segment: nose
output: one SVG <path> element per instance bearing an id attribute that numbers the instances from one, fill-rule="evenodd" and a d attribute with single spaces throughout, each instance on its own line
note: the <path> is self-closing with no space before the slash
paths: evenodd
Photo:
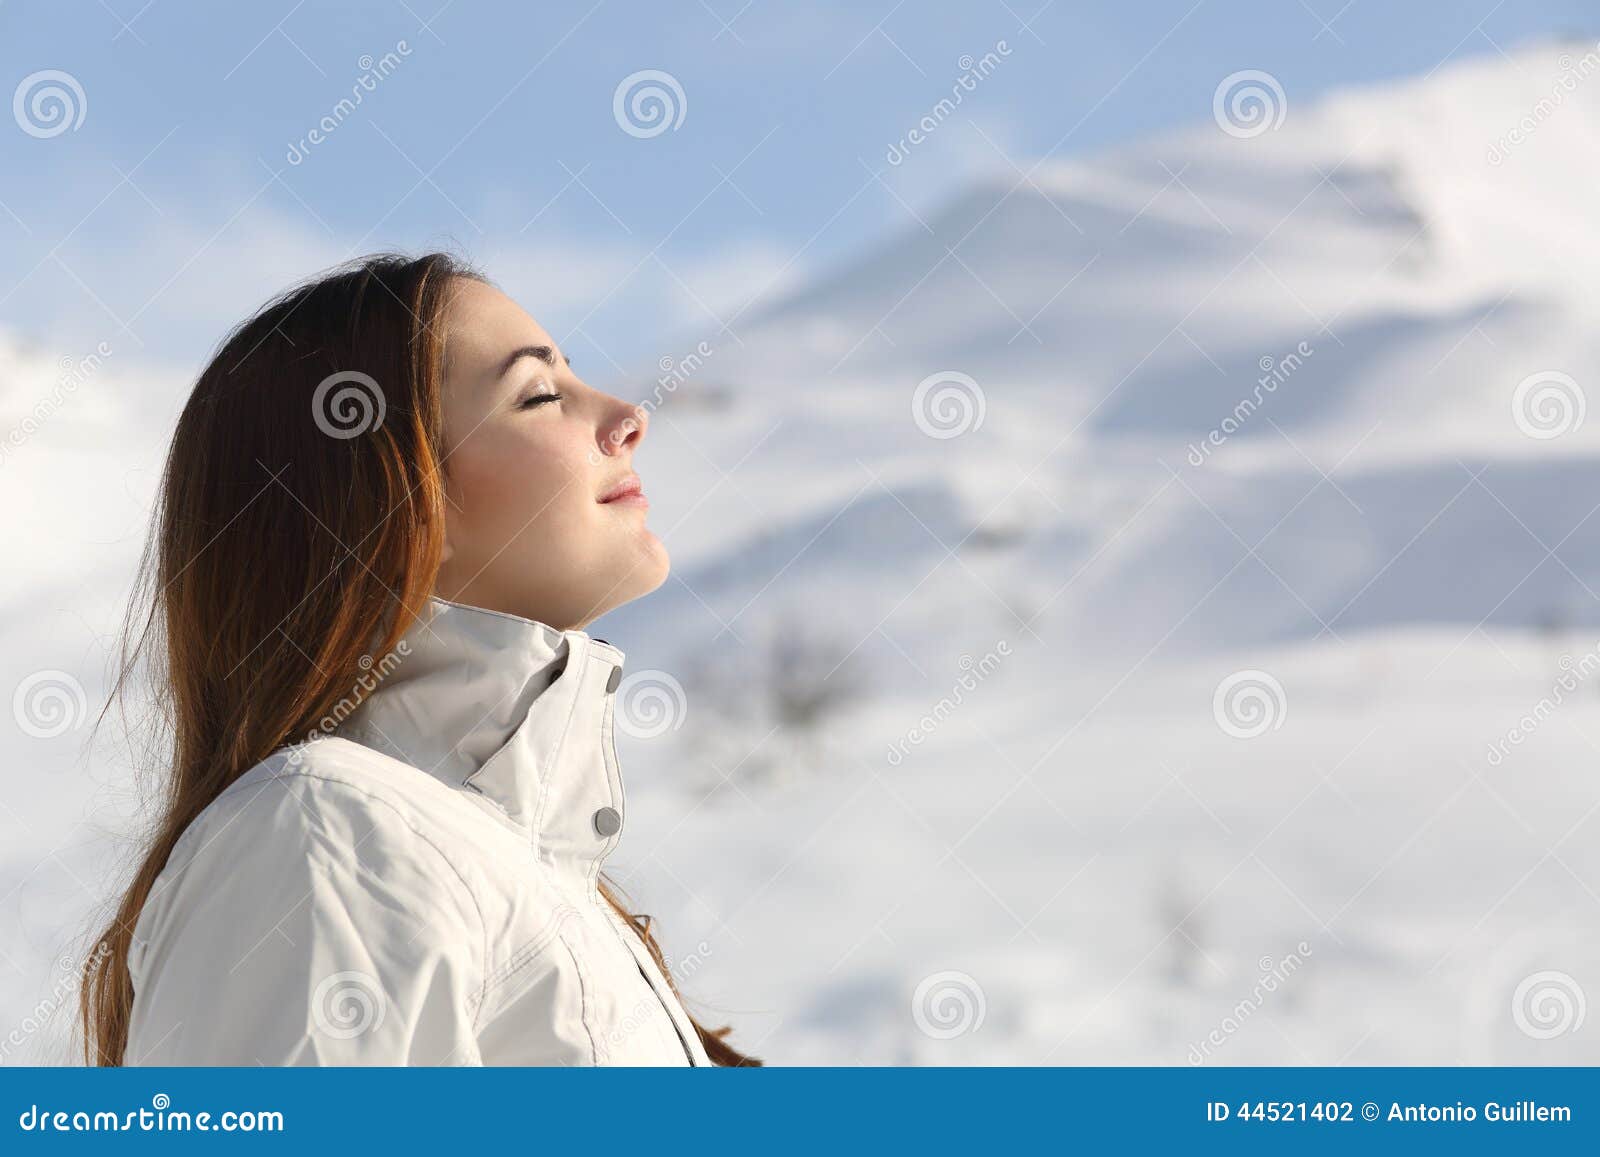
<path id="1" fill-rule="evenodd" d="M 611 398 L 611 406 L 600 434 L 600 445 L 602 453 L 612 456 L 619 453 L 626 447 L 631 453 L 643 438 L 649 423 L 648 413 L 643 407 L 623 402 L 619 399 Z"/>

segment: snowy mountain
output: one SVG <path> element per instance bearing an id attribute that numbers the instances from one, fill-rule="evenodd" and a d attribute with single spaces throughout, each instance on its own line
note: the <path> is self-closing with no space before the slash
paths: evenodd
<path id="1" fill-rule="evenodd" d="M 1251 564 L 1211 598 L 1221 616 L 1199 643 L 1320 634 L 1335 614 L 1366 626 L 1483 618 L 1520 625 L 1573 616 L 1600 624 L 1600 607 L 1570 576 L 1549 574 L 1496 608 L 1494 603 L 1588 512 L 1573 489 L 1600 445 L 1600 424 L 1576 421 L 1597 345 L 1588 276 L 1600 245 L 1584 226 L 1600 128 L 1600 90 L 1583 84 L 1498 163 L 1497 141 L 1577 72 L 1584 49 L 1557 45 L 1454 65 L 1424 79 L 1289 108 L 1279 129 L 1241 139 L 1211 123 L 1099 157 L 997 176 L 920 221 L 859 261 L 732 327 L 703 371 L 733 386 L 738 405 L 676 414 L 669 395 L 647 465 L 664 477 L 704 480 L 662 508 L 679 549 L 678 609 L 642 603 L 625 617 L 630 631 L 661 621 L 690 636 L 735 613 L 772 575 L 747 564 L 748 542 L 796 554 L 866 484 L 866 496 L 940 480 L 942 503 L 926 542 L 954 549 L 1022 616 L 1094 557 L 1094 573 L 1045 608 L 1055 642 L 1130 646 L 1175 605 L 1191 605 L 1270 530 L 1261 558 L 1282 584 Z M 929 437 L 911 410 L 918 382 L 940 373 L 959 373 L 949 420 L 972 427 L 952 438 Z M 958 614 L 969 584 L 957 568 L 917 592 L 915 614 Z M 778 590 L 825 589 L 838 553 L 813 547 L 775 583 Z M 1493 572 L 1460 599 L 1438 601 L 1438 582 L 1477 570 L 1477 531 L 1500 536 Z M 1431 559 L 1398 576 L 1379 570 L 1426 526 L 1411 552 Z M 1557 508 L 1523 509 L 1514 496 L 1572 492 Z M 856 542 L 847 514 L 817 544 Z M 1429 522 L 1464 483 L 1450 522 Z M 737 572 L 748 584 L 719 601 Z"/>

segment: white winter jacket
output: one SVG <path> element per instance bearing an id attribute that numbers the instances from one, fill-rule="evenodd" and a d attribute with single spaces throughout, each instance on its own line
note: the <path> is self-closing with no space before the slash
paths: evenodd
<path id="1" fill-rule="evenodd" d="M 328 737 L 282 749 L 241 776 L 188 827 L 169 859 L 136 925 L 130 967 L 135 992 L 126 1064 L 544 1064 L 709 1065 L 702 1043 L 639 937 L 597 893 L 597 874 L 619 840 L 627 812 L 613 741 L 613 703 L 624 655 L 603 641 L 522 618 L 435 600 L 399 646 L 372 674 L 379 684 Z"/>

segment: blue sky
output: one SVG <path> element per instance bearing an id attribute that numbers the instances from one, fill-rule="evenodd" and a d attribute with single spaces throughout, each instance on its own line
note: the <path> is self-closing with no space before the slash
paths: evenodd
<path id="1" fill-rule="evenodd" d="M 1600 35 L 1578 0 L 1512 3 L 1251 2 L 864 4 L 623 3 L 541 5 L 430 0 L 224 5 L 173 0 L 11 3 L 0 8 L 0 79 L 7 94 L 40 70 L 65 71 L 82 87 L 82 124 L 43 138 L 4 123 L 0 149 L 0 324 L 74 350 L 104 339 L 125 354 L 196 366 L 228 325 L 292 280 L 358 252 L 449 246 L 478 261 L 558 337 L 591 380 L 608 384 L 851 256 L 984 174 L 1014 175 L 1044 156 L 1075 157 L 1161 129 L 1207 119 L 1218 80 L 1243 68 L 1271 71 L 1294 107 L 1335 86 L 1426 72 L 1449 58 L 1493 53 L 1554 34 Z M 677 127 L 644 138 L 624 131 L 613 110 L 619 83 L 643 69 L 669 73 L 683 93 Z M 964 100 L 960 112 L 896 166 L 884 154 L 956 84 L 963 57 L 980 58 L 1005 41 L 1005 58 Z M 387 52 L 399 63 L 294 164 L 288 155 Z"/>

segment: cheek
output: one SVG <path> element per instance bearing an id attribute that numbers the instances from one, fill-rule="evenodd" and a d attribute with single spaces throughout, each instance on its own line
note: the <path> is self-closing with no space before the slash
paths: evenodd
<path id="1" fill-rule="evenodd" d="M 595 510 L 593 472 L 581 453 L 571 453 L 561 440 L 518 431 L 482 428 L 458 447 L 449 462 L 458 525 L 465 533 L 465 549 L 485 557 L 500 551 L 515 552 L 522 544 L 561 553 L 563 544 L 590 525 Z"/>

